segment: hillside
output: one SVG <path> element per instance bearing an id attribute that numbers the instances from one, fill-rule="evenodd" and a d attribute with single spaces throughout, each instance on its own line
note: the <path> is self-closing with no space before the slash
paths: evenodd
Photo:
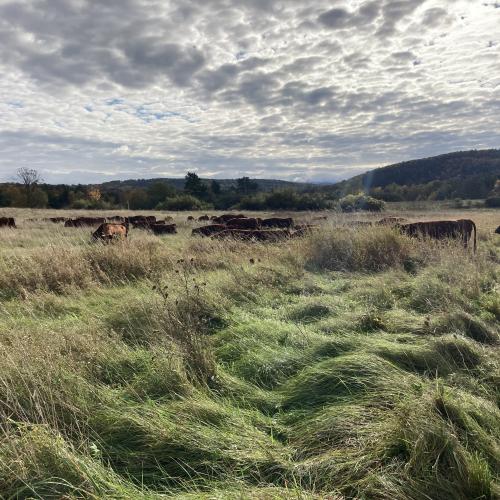
<path id="1" fill-rule="evenodd" d="M 500 176 L 500 150 L 493 149 L 455 152 L 427 158 L 407 161 L 372 170 L 335 185 L 334 191 L 340 194 L 347 194 L 364 190 L 389 201 L 401 201 L 419 199 L 486 198 L 493 189 L 495 182 Z"/>
<path id="2" fill-rule="evenodd" d="M 185 177 L 180 178 L 162 178 L 140 179 L 132 179 L 121 181 L 111 181 L 100 184 L 99 186 L 103 191 L 118 189 L 147 188 L 158 182 L 164 182 L 179 190 L 183 190 L 185 183 Z M 259 191 L 270 191 L 274 189 L 285 188 L 303 189 L 311 187 L 311 184 L 294 182 L 274 179 L 251 179 L 258 184 Z M 235 179 L 215 179 L 220 185 L 223 190 L 229 189 L 235 187 L 237 183 Z M 212 180 L 202 178 L 201 181 L 209 186 Z"/>

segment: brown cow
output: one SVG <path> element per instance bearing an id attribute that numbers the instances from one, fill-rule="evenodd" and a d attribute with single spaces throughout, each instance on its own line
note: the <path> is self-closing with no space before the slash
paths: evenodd
<path id="1" fill-rule="evenodd" d="M 203 215 L 198 217 L 198 221 L 209 221 L 210 219 L 211 218 L 207 215 Z"/>
<path id="2" fill-rule="evenodd" d="M 101 240 L 109 243 L 114 240 L 126 238 L 128 237 L 128 233 L 129 227 L 128 223 L 102 223 L 92 235 L 93 240 Z"/>
<path id="3" fill-rule="evenodd" d="M 157 224 L 151 224 L 150 228 L 154 234 L 175 234 L 177 233 L 176 224 L 155 223 Z"/>
<path id="4" fill-rule="evenodd" d="M 370 221 L 349 221 L 347 224 L 352 227 L 368 227 L 373 225 L 374 224 Z"/>
<path id="5" fill-rule="evenodd" d="M 271 218 L 263 219 L 261 222 L 261 227 L 266 228 L 289 228 L 293 227 L 294 223 L 293 219 L 291 218 L 283 218 L 273 217 L 275 218 Z"/>
<path id="6" fill-rule="evenodd" d="M 187 217 L 187 221 L 193 221 L 195 220 L 193 216 L 190 215 Z"/>
<path id="7" fill-rule="evenodd" d="M 214 223 L 223 224 L 227 223 L 229 220 L 246 218 L 246 216 L 242 214 L 231 214 L 226 213 L 216 217 L 212 219 Z"/>
<path id="8" fill-rule="evenodd" d="M 134 228 L 145 229 L 149 229 L 151 225 L 157 223 L 156 217 L 154 216 L 145 216 L 139 215 L 141 216 L 135 216 L 125 219 L 128 221 L 127 222 L 131 223 Z"/>
<path id="9" fill-rule="evenodd" d="M 319 226 L 314 224 L 299 224 L 294 226 L 292 234 L 292 237 L 296 237 L 303 236 L 307 234 L 312 232 L 314 230 L 319 228 Z"/>
<path id="10" fill-rule="evenodd" d="M 402 224 L 407 222 L 407 219 L 400 217 L 385 217 L 375 223 L 378 225 L 389 225 Z"/>
<path id="11" fill-rule="evenodd" d="M 231 219 L 227 221 L 227 227 L 230 229 L 258 229 L 260 226 L 261 219 L 257 218 L 234 218 L 236 219 Z"/>
<path id="12" fill-rule="evenodd" d="M 500 227 L 499 225 L 495 231 L 496 234 L 500 234 Z"/>
<path id="13" fill-rule="evenodd" d="M 408 236 L 415 237 L 423 236 L 435 239 L 443 239 L 448 238 L 457 239 L 461 239 L 465 248 L 467 247 L 472 235 L 472 231 L 474 231 L 474 239 L 473 250 L 476 251 L 477 243 L 477 231 L 475 223 L 471 220 L 467 219 L 463 219 L 455 221 L 433 221 L 419 222 L 394 226 Z"/>
<path id="14" fill-rule="evenodd" d="M 78 217 L 78 218 L 66 220 L 64 226 L 67 227 L 81 227 L 98 225 L 105 223 L 105 218 L 101 217 Z"/>
<path id="15" fill-rule="evenodd" d="M 277 241 L 291 237 L 291 233 L 290 230 L 281 228 L 281 229 L 252 230 L 242 229 L 229 229 L 213 234 L 212 238 L 222 239 L 227 238 L 231 238 L 245 240 L 268 241 Z"/>
<path id="16" fill-rule="evenodd" d="M 15 219 L 11 217 L 0 217 L 0 227 L 3 227 L 16 228 Z"/>
<path id="17" fill-rule="evenodd" d="M 203 226 L 192 230 L 192 235 L 210 236 L 219 232 L 226 230 L 227 228 L 225 225 L 221 224 L 212 224 L 204 226 Z"/>

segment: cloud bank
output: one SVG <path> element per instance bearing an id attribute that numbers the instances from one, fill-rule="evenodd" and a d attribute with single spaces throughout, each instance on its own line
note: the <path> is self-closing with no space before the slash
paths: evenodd
<path id="1" fill-rule="evenodd" d="M 500 9 L 497 3 L 462 0 L 332 0 L 328 1 L 202 0 L 0 0 L 0 181 L 10 180 L 18 167 L 38 168 L 49 182 L 96 182 L 104 179 L 179 176 L 189 169 L 211 177 L 251 176 L 295 180 L 335 181 L 382 164 L 460 149 L 499 147 L 498 119 L 500 108 Z"/>

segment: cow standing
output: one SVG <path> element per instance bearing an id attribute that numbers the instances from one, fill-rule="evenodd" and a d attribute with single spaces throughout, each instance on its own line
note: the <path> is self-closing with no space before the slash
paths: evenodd
<path id="1" fill-rule="evenodd" d="M 466 249 L 474 230 L 473 251 L 476 252 L 477 244 L 477 229 L 475 224 L 472 220 L 464 219 L 455 221 L 430 221 L 405 224 L 397 224 L 395 227 L 405 234 L 412 237 L 419 237 L 421 236 L 439 240 L 448 238 L 461 240 Z"/>
<path id="2" fill-rule="evenodd" d="M 0 227 L 3 227 L 16 228 L 15 219 L 11 217 L 0 217 Z"/>

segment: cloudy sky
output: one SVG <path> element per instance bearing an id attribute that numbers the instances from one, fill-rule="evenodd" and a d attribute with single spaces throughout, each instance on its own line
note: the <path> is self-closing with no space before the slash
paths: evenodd
<path id="1" fill-rule="evenodd" d="M 116 179 L 182 176 L 188 169 L 209 177 L 221 178 L 243 176 L 297 180 L 334 181 L 388 163 L 457 150 L 500 146 L 500 2 L 475 0 L 176 0 L 0 0 L 0 181 L 12 180 L 17 167 L 37 168 L 48 182 L 93 182 Z"/>

